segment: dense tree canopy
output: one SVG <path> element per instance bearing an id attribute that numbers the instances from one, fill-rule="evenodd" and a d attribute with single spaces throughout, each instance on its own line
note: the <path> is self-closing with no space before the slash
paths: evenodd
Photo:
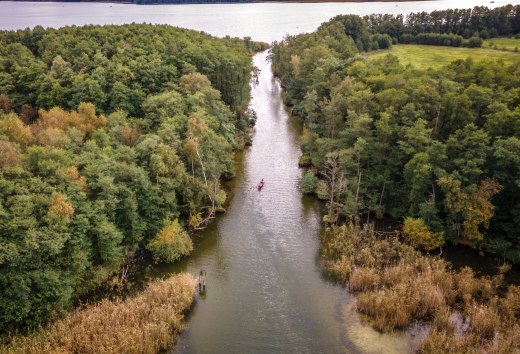
<path id="1" fill-rule="evenodd" d="M 148 95 L 155 94 L 174 87 L 182 75 L 197 72 L 208 76 L 214 88 L 220 91 L 224 102 L 237 110 L 249 100 L 249 82 L 244 79 L 249 77 L 251 69 L 248 49 L 254 49 L 256 43 L 228 38 L 213 40 L 201 33 L 164 26 L 140 25 L 102 26 L 68 27 L 57 30 L 38 27 L 14 32 L 0 32 L 0 72 L 0 85 L 3 94 L 9 97 L 15 110 L 19 110 L 24 103 L 35 107 L 49 109 L 56 106 L 69 110 L 77 107 L 80 102 L 92 102 L 99 112 L 106 113 L 122 108 L 133 117 L 142 115 L 142 104 Z"/>
<path id="2" fill-rule="evenodd" d="M 334 221 L 341 217 L 362 220 L 388 215 L 394 218 L 408 217 L 409 239 L 428 249 L 439 244 L 440 234 L 451 240 L 482 246 L 520 263 L 520 168 L 518 155 L 520 151 L 520 61 L 510 65 L 494 60 L 476 63 L 471 60 L 458 60 L 439 70 L 421 70 L 401 65 L 396 57 L 390 55 L 368 61 L 356 53 L 376 47 L 375 26 L 355 16 L 339 16 L 322 25 L 315 33 L 289 37 L 273 46 L 271 55 L 274 70 L 285 86 L 284 99 L 302 119 L 305 125 L 302 147 L 304 155 L 302 159 L 318 168 L 321 179 L 316 182 L 307 174 L 303 185 L 307 193 L 314 185 L 316 193 L 328 203 L 327 220 Z M 505 10 L 510 17 L 518 8 L 506 7 L 488 13 L 499 14 Z"/>
<path id="3" fill-rule="evenodd" d="M 129 25 L 72 27 L 57 30 L 38 28 L 0 34 L 0 332 L 39 324 L 70 308 L 73 300 L 98 285 L 119 269 L 124 261 L 141 250 L 149 249 L 157 260 L 173 261 L 192 251 L 191 240 L 183 229 L 187 226 L 197 227 L 225 201 L 225 194 L 218 181 L 224 172 L 232 173 L 232 152 L 241 146 L 249 124 L 245 111 L 249 97 L 249 84 L 253 70 L 250 57 L 257 44 L 232 38 L 217 39 L 201 33 L 164 26 Z"/>
<path id="4" fill-rule="evenodd" d="M 491 37 L 500 37 L 515 35 L 520 33 L 520 5 L 507 5 L 492 9 L 482 6 L 478 6 L 471 9 L 456 9 L 440 10 L 429 13 L 425 12 L 413 13 L 406 16 L 400 15 L 376 14 L 364 17 L 371 32 L 388 34 L 393 38 L 401 42 L 403 36 L 410 38 L 418 35 L 431 34 L 452 34 L 461 36 L 464 38 L 469 38 L 476 35 L 484 39 Z"/>

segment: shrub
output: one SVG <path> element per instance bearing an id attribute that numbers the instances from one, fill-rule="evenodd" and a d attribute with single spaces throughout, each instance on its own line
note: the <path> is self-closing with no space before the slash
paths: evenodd
<path id="1" fill-rule="evenodd" d="M 510 286 L 505 297 L 500 300 L 500 308 L 504 318 L 507 322 L 511 324 L 515 322 L 516 318 L 520 318 L 520 286 Z"/>
<path id="2" fill-rule="evenodd" d="M 391 47 L 392 45 L 392 37 L 391 37 L 387 34 L 375 34 L 372 39 L 377 43 L 378 49 L 387 49 Z"/>
<path id="3" fill-rule="evenodd" d="M 458 47 L 462 46 L 464 42 L 462 36 L 454 34 L 429 33 L 428 33 L 421 33 L 414 37 L 412 42 L 418 44 L 432 45 L 445 46 L 449 46 Z"/>
<path id="4" fill-rule="evenodd" d="M 407 305 L 408 299 L 402 296 L 402 289 L 382 289 L 384 290 L 366 292 L 359 294 L 356 303 L 359 311 L 373 317 L 374 321 L 374 327 L 381 331 L 391 331 L 400 328 L 404 328 L 410 324 L 412 320 L 411 313 Z"/>
<path id="5" fill-rule="evenodd" d="M 472 48 L 478 48 L 482 47 L 483 42 L 482 38 L 476 37 L 472 37 L 468 39 L 466 43 L 466 46 Z"/>
<path id="6" fill-rule="evenodd" d="M 326 182 L 322 180 L 318 180 L 316 184 L 316 194 L 318 198 L 319 199 L 323 200 L 327 200 L 328 198 L 328 187 Z"/>
<path id="7" fill-rule="evenodd" d="M 304 176 L 301 181 L 300 187 L 303 193 L 307 194 L 311 194 L 314 193 L 318 179 L 311 171 L 308 171 Z"/>
<path id="8" fill-rule="evenodd" d="M 386 267 L 383 272 L 381 281 L 382 285 L 386 287 L 390 287 L 402 280 L 400 279 L 413 277 L 415 273 L 414 267 L 410 264 L 405 263 L 401 261 L 398 265 Z"/>
<path id="9" fill-rule="evenodd" d="M 469 305 L 472 299 L 474 294 L 477 290 L 478 285 L 475 280 L 473 271 L 469 267 L 465 267 L 454 276 L 455 283 L 455 287 L 457 290 L 457 295 L 458 299 L 462 299 L 465 305 Z"/>
<path id="10" fill-rule="evenodd" d="M 450 354 L 471 353 L 475 352 L 468 348 L 466 343 L 463 337 L 459 336 L 454 336 L 446 332 L 433 329 L 430 333 L 426 339 L 421 342 L 417 351 L 419 353 L 424 354 L 429 353 L 434 354 L 441 353 Z"/>
<path id="11" fill-rule="evenodd" d="M 446 305 L 438 310 L 432 322 L 432 331 L 441 331 L 446 333 L 450 335 L 454 335 L 455 331 L 455 327 L 452 318 L 452 311 Z"/>
<path id="12" fill-rule="evenodd" d="M 423 220 L 419 218 L 415 218 L 407 217 L 404 222 L 402 232 L 403 238 L 416 247 L 426 250 L 432 250 L 441 247 L 444 243 L 444 233 L 440 232 L 435 233 L 429 230 L 428 226 L 425 224 Z"/>
<path id="13" fill-rule="evenodd" d="M 353 263 L 350 257 L 343 255 L 338 259 L 334 261 L 328 261 L 326 265 L 327 270 L 330 275 L 344 284 L 348 281 L 353 270 Z"/>
<path id="14" fill-rule="evenodd" d="M 486 306 L 480 305 L 474 303 L 469 309 L 469 316 L 471 320 L 470 331 L 477 337 L 489 340 L 494 338 L 496 332 L 500 327 L 500 317 L 494 308 L 490 306 Z"/>
<path id="15" fill-rule="evenodd" d="M 149 242 L 148 248 L 152 253 L 155 263 L 161 262 L 172 263 L 185 256 L 190 254 L 193 249 L 193 245 L 189 236 L 179 223 L 177 219 L 172 222 L 167 220 L 166 224 L 154 239 Z"/>
<path id="16" fill-rule="evenodd" d="M 223 189 L 219 189 L 215 197 L 215 203 L 218 208 L 223 207 L 227 199 L 227 194 Z"/>
<path id="17" fill-rule="evenodd" d="M 404 44 L 408 44 L 413 43 L 414 39 L 414 36 L 410 34 L 403 34 L 399 39 L 399 43 Z"/>
<path id="18" fill-rule="evenodd" d="M 376 289 L 380 286 L 380 276 L 375 268 L 359 268 L 353 272 L 350 278 L 349 285 L 349 289 L 352 291 L 364 291 Z"/>
<path id="19" fill-rule="evenodd" d="M 310 157 L 306 155 L 303 155 L 299 157 L 299 159 L 298 163 L 299 167 L 306 167 L 311 166 L 312 162 Z"/>

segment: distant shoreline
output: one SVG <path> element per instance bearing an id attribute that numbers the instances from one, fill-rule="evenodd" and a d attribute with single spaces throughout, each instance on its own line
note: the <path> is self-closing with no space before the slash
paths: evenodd
<path id="1" fill-rule="evenodd" d="M 271 0 L 239 0 L 235 1 L 229 0 L 176 0 L 166 1 L 162 0 L 156 1 L 152 0 L 148 3 L 147 0 L 140 0 L 141 2 L 109 0 L 106 1 L 102 0 L 80 0 L 76 1 L 42 0 L 9 0 L 15 2 L 19 2 L 66 3 L 103 3 L 124 4 L 147 5 L 170 5 L 193 4 L 229 4 L 252 3 L 366 3 L 389 2 L 414 2 L 419 1 L 423 2 L 428 1 L 434 1 L 432 0 Z"/>

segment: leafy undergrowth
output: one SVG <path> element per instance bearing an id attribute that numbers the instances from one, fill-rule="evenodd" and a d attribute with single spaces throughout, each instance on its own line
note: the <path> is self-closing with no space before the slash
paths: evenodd
<path id="1" fill-rule="evenodd" d="M 506 290 L 502 284 L 503 274 L 492 277 L 475 277 L 471 269 L 465 268 L 456 272 L 450 269 L 448 263 L 441 259 L 421 254 L 412 247 L 399 241 L 397 237 L 379 238 L 374 231 L 349 225 L 331 228 L 323 242 L 322 251 L 325 261 L 325 269 L 334 277 L 348 285 L 349 290 L 357 294 L 357 310 L 369 316 L 372 324 L 376 329 L 385 332 L 406 328 L 418 319 L 432 324 L 430 332 L 420 345 L 418 351 L 422 353 L 469 353 L 486 352 L 509 353 L 520 351 L 520 286 L 509 286 Z"/>
<path id="2" fill-rule="evenodd" d="M 47 328 L 31 336 L 14 338 L 8 347 L 0 348 L 0 352 L 13 353 L 156 353 L 172 346 L 178 335 L 183 329 L 183 313 L 191 306 L 195 292 L 195 286 L 193 278 L 187 274 L 180 274 L 165 280 L 158 280 L 149 284 L 145 291 L 135 297 L 120 301 L 112 301 L 104 300 L 97 304 L 73 312 L 63 319 L 54 323 Z"/>

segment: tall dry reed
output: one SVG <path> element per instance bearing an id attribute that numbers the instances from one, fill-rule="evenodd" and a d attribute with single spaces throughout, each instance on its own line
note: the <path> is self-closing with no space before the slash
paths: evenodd
<path id="1" fill-rule="evenodd" d="M 323 240 L 321 252 L 324 258 L 325 269 L 334 277 L 347 285 L 349 290 L 357 295 L 357 309 L 371 318 L 372 325 L 378 330 L 387 331 L 406 328 L 419 319 L 432 325 L 428 337 L 424 339 L 417 350 L 422 353 L 520 353 L 520 287 L 510 286 L 502 297 L 502 273 L 494 277 L 477 277 L 469 267 L 456 272 L 452 271 L 444 260 L 422 254 L 409 245 L 400 242 L 397 237 L 380 238 L 370 229 L 361 229 L 350 224 L 331 229 Z"/>
<path id="2" fill-rule="evenodd" d="M 180 274 L 165 280 L 158 280 L 149 284 L 145 291 L 135 297 L 120 301 L 112 301 L 104 300 L 95 305 L 91 305 L 73 312 L 63 319 L 36 333 L 31 336 L 14 338 L 8 347 L 0 348 L 0 352 L 13 353 L 40 353 L 45 354 L 76 353 L 157 353 L 172 346 L 177 336 L 183 329 L 183 313 L 191 306 L 195 292 L 195 284 L 193 278 L 187 274 Z"/>

